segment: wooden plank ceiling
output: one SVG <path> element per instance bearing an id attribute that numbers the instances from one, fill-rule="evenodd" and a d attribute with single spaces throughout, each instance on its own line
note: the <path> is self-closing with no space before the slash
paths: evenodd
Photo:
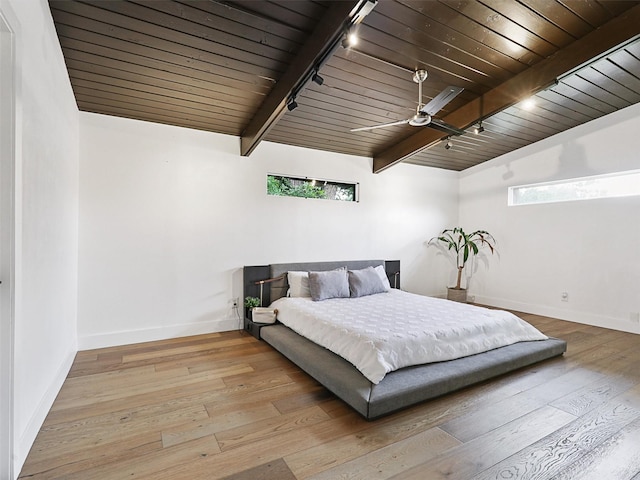
<path id="1" fill-rule="evenodd" d="M 380 0 L 359 24 L 354 15 L 367 1 L 331 2 L 327 1 L 101 0 L 48 0 L 80 110 L 241 136 L 243 154 L 249 154 L 263 140 L 329 151 L 372 157 L 376 173 L 402 161 L 453 170 L 462 170 L 640 101 L 640 0 Z M 428 70 L 421 102 L 426 103 L 449 85 L 461 87 L 465 90 L 434 116 L 467 132 L 452 139 L 452 148 L 444 149 L 444 133 L 433 128 L 404 125 L 359 132 L 350 129 L 411 118 L 418 104 L 418 85 L 411 80 L 415 69 Z M 348 27 L 359 35 L 359 44 L 348 48 L 339 46 Z M 536 107 L 525 111 L 519 102 L 535 94 Z M 323 80 L 322 86 L 309 80 L 316 68 Z M 480 119 L 485 131 L 476 135 L 471 131 Z M 290 111 L 286 105 L 294 97 L 298 107 Z"/>

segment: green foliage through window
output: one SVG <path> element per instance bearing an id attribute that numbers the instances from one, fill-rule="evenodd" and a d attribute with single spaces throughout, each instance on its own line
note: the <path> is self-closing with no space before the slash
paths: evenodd
<path id="1" fill-rule="evenodd" d="M 356 184 L 314 179 L 283 176 L 269 174 L 267 177 L 267 191 L 268 195 L 308 198 L 315 198 L 346 201 L 357 201 Z"/>

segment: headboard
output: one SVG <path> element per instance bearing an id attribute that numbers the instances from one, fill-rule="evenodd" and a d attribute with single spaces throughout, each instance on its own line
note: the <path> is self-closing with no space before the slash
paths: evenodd
<path id="1" fill-rule="evenodd" d="M 283 263 L 259 266 L 245 266 L 243 270 L 243 299 L 249 296 L 262 298 L 262 305 L 267 306 L 272 302 L 286 295 L 288 288 L 286 273 L 290 271 L 325 271 L 343 267 L 353 270 L 360 269 L 372 266 L 384 265 L 390 283 L 393 288 L 400 288 L 400 260 L 353 260 L 351 261 L 311 262 Z"/>

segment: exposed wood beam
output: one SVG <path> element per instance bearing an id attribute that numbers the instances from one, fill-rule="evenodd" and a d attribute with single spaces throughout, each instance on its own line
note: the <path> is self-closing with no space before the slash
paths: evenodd
<path id="1" fill-rule="evenodd" d="M 241 138 L 241 156 L 248 156 L 257 146 L 275 124 L 286 112 L 287 100 L 296 87 L 309 73 L 324 54 L 341 34 L 347 23 L 354 8 L 359 4 L 361 0 L 333 1 L 331 6 L 316 27 L 306 43 L 302 46 L 294 61 L 273 88 L 243 132 Z"/>
<path id="2" fill-rule="evenodd" d="M 555 83 L 557 78 L 583 64 L 640 34 L 640 4 L 612 20 L 603 26 L 552 55 L 446 116 L 443 121 L 465 130 L 481 118 L 495 114 L 523 100 Z M 373 160 L 373 172 L 378 173 L 425 149 L 439 143 L 443 136 L 441 132 L 428 128 L 421 128 L 418 132 L 375 156 Z"/>

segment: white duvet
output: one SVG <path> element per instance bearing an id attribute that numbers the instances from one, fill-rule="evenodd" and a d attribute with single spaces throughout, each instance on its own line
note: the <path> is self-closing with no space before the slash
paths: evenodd
<path id="1" fill-rule="evenodd" d="M 301 335 L 345 358 L 373 383 L 379 383 L 388 372 L 407 366 L 450 360 L 488 351 L 500 347 L 523 341 L 544 340 L 548 338 L 532 326 L 509 312 L 483 308 L 436 298 L 421 296 L 393 289 L 389 292 L 357 298 L 338 298 L 315 302 L 308 298 L 281 298 L 272 303 L 272 308 L 278 308 L 277 320 Z"/>

